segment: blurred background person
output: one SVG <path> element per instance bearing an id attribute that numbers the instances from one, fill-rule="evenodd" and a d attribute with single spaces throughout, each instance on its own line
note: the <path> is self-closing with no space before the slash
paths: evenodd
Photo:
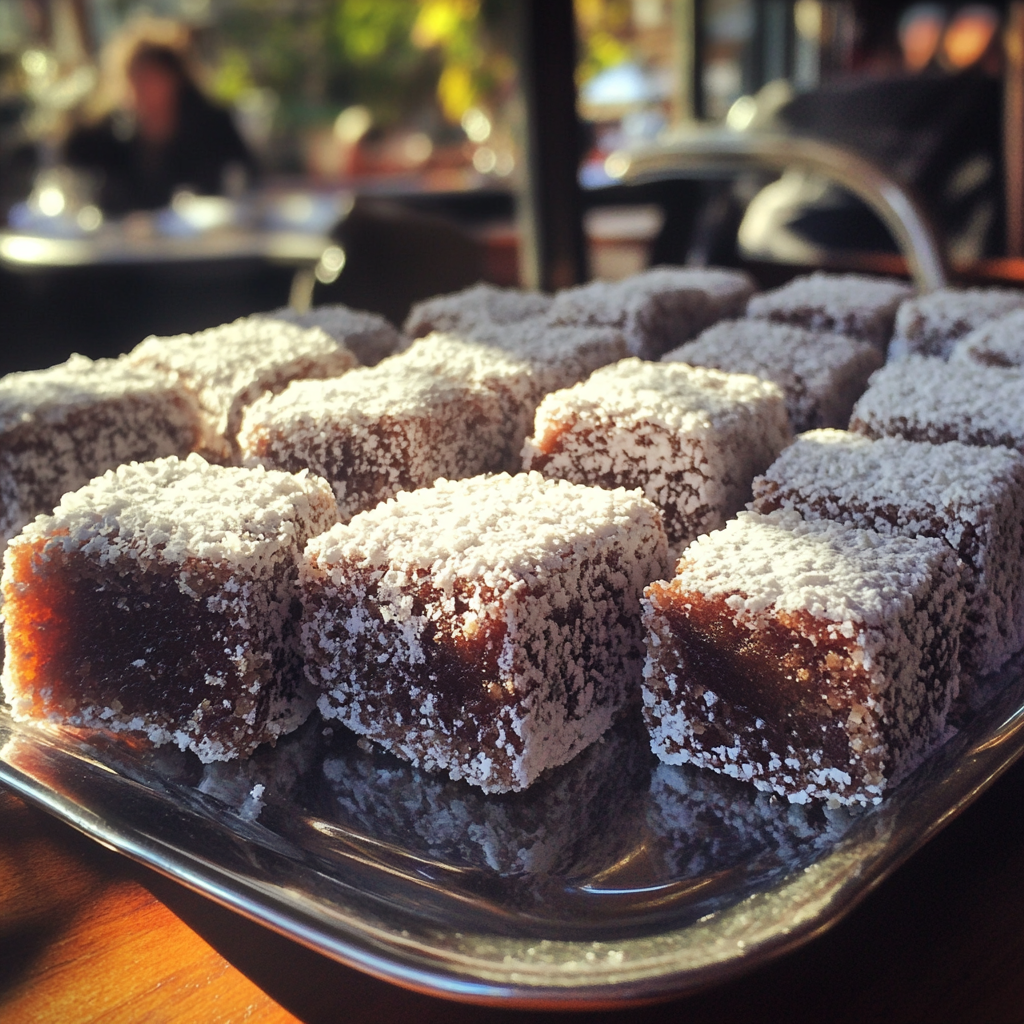
<path id="1" fill-rule="evenodd" d="M 98 205 L 109 215 L 167 206 L 176 191 L 186 190 L 199 194 L 240 194 L 255 175 L 256 163 L 227 111 L 213 103 L 201 92 L 190 73 L 182 51 L 167 43 L 142 39 L 129 50 L 123 76 L 125 87 L 121 105 L 98 120 L 75 129 L 65 143 L 64 160 L 71 166 L 96 176 Z"/>

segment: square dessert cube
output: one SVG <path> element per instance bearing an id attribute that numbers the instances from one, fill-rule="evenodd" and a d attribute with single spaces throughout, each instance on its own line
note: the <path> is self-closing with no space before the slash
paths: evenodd
<path id="1" fill-rule="evenodd" d="M 687 363 L 734 373 L 751 374 L 778 384 L 783 391 L 791 423 L 796 433 L 819 427 L 846 427 L 855 401 L 864 391 L 871 373 L 885 361 L 877 346 L 845 335 L 815 332 L 789 324 L 757 319 L 721 321 L 704 332 L 696 339 L 663 356 L 662 361 Z"/>
<path id="2" fill-rule="evenodd" d="M 174 455 L 185 456 L 201 441 L 200 411 L 192 394 L 171 374 L 130 366 L 122 360 L 104 359 L 95 361 L 75 354 L 68 361 L 48 369 L 7 374 L 0 381 L 0 547 L 38 514 L 51 511 L 65 492 L 77 489 L 94 477 L 125 462 Z"/>
<path id="3" fill-rule="evenodd" d="M 896 317 L 895 330 L 890 351 L 890 359 L 903 358 L 911 354 L 948 358 L 955 342 L 989 321 L 1000 317 L 1013 310 L 1024 308 L 1024 291 L 1004 288 L 942 288 L 908 300 L 901 305 Z"/>
<path id="4" fill-rule="evenodd" d="M 969 671 L 980 674 L 995 671 L 1024 645 L 1024 456 L 1005 447 L 968 446 L 955 442 L 937 445 L 887 437 L 874 441 L 856 433 L 821 429 L 800 436 L 753 485 L 755 510 L 766 513 L 779 508 L 794 508 L 806 519 L 831 519 L 882 532 L 943 538 L 965 563 L 966 625 L 961 641 L 961 663 Z"/>
<path id="5" fill-rule="evenodd" d="M 1009 313 L 986 322 L 953 344 L 949 357 L 951 362 L 972 361 L 984 365 L 1002 367 L 1024 367 L 1024 309 L 1015 309 Z"/>
<path id="6" fill-rule="evenodd" d="M 502 346 L 467 339 L 461 334 L 436 332 L 415 341 L 388 365 L 398 372 L 412 374 L 419 373 L 434 378 L 448 378 L 460 387 L 482 388 L 498 397 L 501 420 L 501 452 L 483 458 L 473 472 L 446 472 L 438 474 L 453 479 L 489 471 L 513 471 L 519 468 L 519 455 L 524 441 L 531 428 L 536 407 L 542 396 L 552 389 L 552 383 L 568 377 L 575 383 L 575 373 L 580 371 L 578 354 L 571 350 L 558 351 L 551 362 L 544 362 L 543 353 L 534 358 L 504 350 Z"/>
<path id="7" fill-rule="evenodd" d="M 821 271 L 798 277 L 781 287 L 752 297 L 747 307 L 747 316 L 800 326 L 811 331 L 844 334 L 872 343 L 884 351 L 892 334 L 898 306 L 914 294 L 914 289 L 906 283 L 895 279 L 853 274 L 834 274 Z"/>
<path id="8" fill-rule="evenodd" d="M 204 415 L 205 431 L 202 453 L 215 461 L 227 461 L 237 457 L 237 436 L 244 408 L 267 392 L 278 393 L 295 379 L 336 377 L 358 364 L 353 354 L 341 343 L 318 328 L 306 328 L 256 315 L 196 333 L 144 339 L 126 358 L 132 365 L 175 372 L 196 397 Z"/>
<path id="9" fill-rule="evenodd" d="M 258 745 L 296 728 L 314 705 L 297 665 L 295 584 L 298 557 L 307 539 L 337 522 L 333 496 L 325 482 L 312 477 L 212 465 L 194 454 L 120 466 L 64 497 L 51 516 L 40 516 L 8 545 L 3 572 L 5 659 L 1 684 L 15 718 L 131 733 L 158 746 L 169 742 L 194 751 L 204 763 L 248 755 Z"/>
<path id="10" fill-rule="evenodd" d="M 473 337 L 477 330 L 519 323 L 546 314 L 552 302 L 551 297 L 542 293 L 511 288 L 501 288 L 484 282 L 461 291 L 434 297 L 414 304 L 402 327 L 407 338 L 418 339 L 434 332 L 454 332 Z"/>
<path id="11" fill-rule="evenodd" d="M 541 319 L 535 318 L 504 326 L 489 324 L 470 330 L 460 329 L 445 333 L 437 332 L 419 340 L 424 353 L 432 339 L 443 339 L 449 344 L 456 342 L 495 349 L 504 359 L 520 360 L 533 382 L 534 401 L 530 413 L 531 424 L 533 411 L 543 395 L 560 388 L 569 387 L 587 377 L 595 370 L 626 357 L 628 353 L 623 334 L 614 328 L 564 326 L 552 325 Z"/>
<path id="12" fill-rule="evenodd" d="M 954 441 L 974 445 L 1002 445 L 1024 451 L 1024 369 L 989 366 L 967 362 L 952 364 L 928 357 L 911 356 L 883 366 L 870 379 L 868 388 L 857 402 L 851 415 L 850 429 L 869 437 L 896 436 L 907 440 L 940 443 Z"/>
<path id="13" fill-rule="evenodd" d="M 749 500 L 751 480 L 768 466 L 792 438 L 781 389 L 776 384 L 743 374 L 731 374 L 681 363 L 650 363 L 633 357 L 597 371 L 587 381 L 546 396 L 537 409 L 533 435 L 523 447 L 523 466 L 552 477 L 594 486 L 638 488 L 661 509 L 669 542 L 675 547 L 720 526 Z"/>
<path id="14" fill-rule="evenodd" d="M 959 687 L 959 639 L 963 623 L 964 598 L 959 560 L 949 546 L 937 539 L 887 535 L 832 521 L 805 522 L 794 510 L 780 510 L 767 515 L 743 511 L 723 529 L 699 538 L 681 556 L 674 579 L 647 587 L 648 660 L 645 667 L 644 708 L 654 751 L 664 762 L 710 768 L 802 804 L 815 797 L 836 805 L 875 803 L 943 738 L 949 709 Z"/>
<path id="15" fill-rule="evenodd" d="M 266 396 L 246 410 L 239 438 L 244 464 L 291 471 L 307 469 L 327 479 L 334 488 L 342 521 L 400 492 L 429 486 L 439 477 L 460 478 L 508 468 L 522 442 L 536 400 L 529 366 L 490 348 L 439 336 L 419 342 L 374 367 L 354 370 L 340 378 L 324 381 L 296 381 L 280 394 Z"/>
<path id="16" fill-rule="evenodd" d="M 548 314 L 549 322 L 556 324 L 614 328 L 623 332 L 629 353 L 650 359 L 656 359 L 719 320 L 741 315 L 754 289 L 753 280 L 743 271 L 720 268 L 689 268 L 664 266 L 654 268 L 619 281 L 597 281 L 558 292 Z"/>
<path id="17" fill-rule="evenodd" d="M 398 330 L 382 315 L 366 311 L 356 310 L 342 304 L 327 304 L 312 308 L 301 314 L 288 306 L 262 315 L 268 319 L 284 321 L 306 329 L 318 328 L 352 352 L 359 364 L 371 367 L 403 346 L 403 339 Z"/>
<path id="18" fill-rule="evenodd" d="M 527 788 L 546 769 L 567 762 L 606 731 L 619 711 L 638 693 L 643 655 L 640 604 L 643 586 L 667 564 L 666 541 L 657 509 L 635 492 L 584 487 L 531 474 L 474 477 L 402 494 L 309 542 L 300 570 L 303 610 L 302 640 L 308 679 L 321 690 L 319 710 L 410 762 L 497 793 Z"/>

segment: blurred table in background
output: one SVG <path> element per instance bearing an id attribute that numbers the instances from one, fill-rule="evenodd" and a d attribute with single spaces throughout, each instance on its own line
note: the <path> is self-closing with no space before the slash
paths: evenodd
<path id="1" fill-rule="evenodd" d="M 314 270 L 335 246 L 328 232 L 344 217 L 347 206 L 338 196 L 292 196 L 254 201 L 249 207 L 216 197 L 187 196 L 170 210 L 135 214 L 84 232 L 61 220 L 0 232 L 0 307 L 4 311 L 0 372 L 49 366 L 76 350 L 93 357 L 118 355 L 151 334 L 173 334 L 206 328 L 250 313 L 310 299 Z"/>

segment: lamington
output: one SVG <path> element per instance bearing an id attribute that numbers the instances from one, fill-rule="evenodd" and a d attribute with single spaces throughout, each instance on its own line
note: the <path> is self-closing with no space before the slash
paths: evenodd
<path id="1" fill-rule="evenodd" d="M 194 452 L 182 461 L 175 457 L 120 466 L 64 497 L 52 514 L 39 517 L 8 544 L 3 573 L 5 660 L 1 686 L 16 718 L 128 733 L 156 745 L 173 743 L 207 762 L 242 757 L 300 724 L 314 705 L 297 663 L 297 560 L 307 540 L 337 523 L 334 498 L 327 484 L 315 477 L 211 465 Z"/>
<path id="2" fill-rule="evenodd" d="M 882 367 L 870 379 L 868 388 L 857 402 L 851 415 L 850 429 L 869 437 L 896 436 L 907 440 L 940 443 L 954 441 L 974 445 L 1002 445 L 1024 451 L 1024 368 L 1008 368 L 963 362 L 950 364 L 934 358 L 911 356 Z"/>
<path id="3" fill-rule="evenodd" d="M 327 479 L 334 488 L 342 521 L 402 491 L 426 487 L 439 477 L 458 478 L 507 469 L 521 442 L 536 401 L 528 366 L 493 349 L 435 336 L 371 368 L 362 368 L 330 381 L 295 381 L 282 394 L 266 396 L 246 410 L 239 440 L 243 463 L 294 472 L 305 468 Z"/>
<path id="4" fill-rule="evenodd" d="M 908 354 L 948 358 L 955 343 L 960 339 L 989 321 L 1000 317 L 1013 310 L 1024 308 L 1024 290 L 1000 288 L 942 288 L 908 300 L 901 305 L 896 317 L 895 331 L 890 352 L 890 359 L 905 358 Z"/>
<path id="5" fill-rule="evenodd" d="M 437 296 L 414 304 L 403 325 L 404 334 L 411 339 L 418 339 L 434 332 L 452 332 L 471 337 L 479 330 L 489 331 L 496 326 L 500 327 L 523 322 L 547 314 L 552 302 L 551 297 L 539 292 L 499 287 L 485 283 L 478 284 L 458 292 Z"/>
<path id="6" fill-rule="evenodd" d="M 614 328 L 623 332 L 629 353 L 648 359 L 655 359 L 693 337 L 702 330 L 721 319 L 740 316 L 754 290 L 753 280 L 743 271 L 720 268 L 692 268 L 660 266 L 616 282 L 598 281 L 558 292 L 548 313 L 549 322 L 555 324 Z"/>
<path id="7" fill-rule="evenodd" d="M 403 346 L 403 338 L 397 329 L 382 315 L 360 310 L 356 310 L 342 304 L 329 304 L 314 307 L 303 313 L 285 307 L 263 315 L 268 319 L 284 321 L 305 328 L 318 328 L 351 351 L 360 365 L 373 366 Z"/>
<path id="8" fill-rule="evenodd" d="M 171 374 L 128 365 L 122 360 L 104 359 L 95 361 L 75 354 L 68 361 L 48 369 L 7 374 L 0 381 L 0 547 L 38 514 L 52 511 L 64 493 L 79 488 L 98 475 L 125 462 L 171 455 L 186 456 L 201 439 L 200 411 L 192 394 Z"/>
<path id="9" fill-rule="evenodd" d="M 752 374 L 782 387 L 793 430 L 798 433 L 821 427 L 846 427 L 855 401 L 864 391 L 871 373 L 885 361 L 880 350 L 872 344 L 841 334 L 819 333 L 788 324 L 756 319 L 722 321 L 704 332 L 696 339 L 663 356 L 662 361 L 704 366 L 728 372 Z"/>
<path id="10" fill-rule="evenodd" d="M 802 327 L 815 332 L 845 334 L 873 344 L 884 352 L 893 332 L 893 327 L 899 305 L 914 294 L 913 287 L 896 279 L 854 274 L 835 274 L 818 271 L 809 275 L 800 276 L 779 288 L 753 296 L 747 306 L 747 315 Z"/>
<path id="11" fill-rule="evenodd" d="M 943 538 L 965 563 L 966 625 L 961 641 L 961 663 L 972 674 L 994 672 L 1024 645 L 1024 457 L 1009 448 L 969 446 L 954 442 L 938 445 L 887 438 L 876 440 L 842 430 L 819 430 L 803 434 L 753 484 L 755 510 L 766 513 L 779 508 L 794 508 L 806 519 L 832 519 L 879 532 Z"/>
<path id="12" fill-rule="evenodd" d="M 546 769 L 565 763 L 598 738 L 639 691 L 643 652 L 639 607 L 644 585 L 667 565 L 666 541 L 658 510 L 637 492 L 591 488 L 529 474 L 476 477 L 404 493 L 309 542 L 300 567 L 303 614 L 302 641 L 308 679 L 322 692 L 317 704 L 324 718 L 334 719 L 422 769 L 443 771 L 491 793 L 523 790 Z"/>
<path id="13" fill-rule="evenodd" d="M 581 382 L 597 369 L 628 356 L 624 335 L 614 328 L 552 325 L 535 318 L 502 326 L 489 324 L 472 331 L 462 329 L 430 334 L 412 347 L 421 349 L 421 360 L 431 340 L 439 339 L 451 344 L 457 342 L 494 349 L 506 359 L 520 360 L 524 365 L 524 372 L 532 381 L 533 409 L 546 393 Z"/>
<path id="14" fill-rule="evenodd" d="M 237 457 L 237 435 L 244 409 L 266 392 L 278 393 L 295 379 L 338 377 L 358 363 L 347 347 L 318 328 L 306 328 L 256 315 L 193 334 L 146 338 L 126 358 L 132 365 L 174 372 L 195 395 L 203 413 L 205 432 L 201 452 L 214 461 L 229 461 Z"/>
<path id="15" fill-rule="evenodd" d="M 969 333 L 953 344 L 949 357 L 951 362 L 975 362 L 984 365 L 1002 367 L 1024 367 L 1024 309 L 1016 309 L 1002 316 L 987 322 Z"/>
<path id="16" fill-rule="evenodd" d="M 548 395 L 538 407 L 532 436 L 523 447 L 523 468 L 538 470 L 546 476 L 594 486 L 638 488 L 661 509 L 669 542 L 676 548 L 704 532 L 719 527 L 749 500 L 751 480 L 768 466 L 792 438 L 782 392 L 776 384 L 745 374 L 731 374 L 681 363 L 651 363 L 633 357 L 595 372 L 586 382 Z"/>
<path id="17" fill-rule="evenodd" d="M 644 672 L 644 710 L 655 752 L 664 762 L 712 769 L 801 803 L 820 798 L 835 806 L 874 803 L 944 738 L 949 710 L 959 688 L 959 639 L 965 617 L 960 561 L 948 545 L 934 538 L 887 535 L 832 521 L 805 522 L 796 511 L 785 509 L 767 515 L 743 511 L 723 529 L 697 539 L 681 557 L 674 580 L 652 583 L 645 592 L 648 657 Z"/>

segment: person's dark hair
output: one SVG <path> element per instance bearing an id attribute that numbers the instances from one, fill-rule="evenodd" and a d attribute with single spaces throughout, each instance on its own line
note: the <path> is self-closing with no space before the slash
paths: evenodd
<path id="1" fill-rule="evenodd" d="M 159 68 L 167 72 L 178 80 L 182 85 L 193 82 L 181 55 L 173 48 L 165 45 L 142 42 L 135 48 L 128 63 L 129 72 L 140 65 L 148 65 Z"/>
<path id="2" fill-rule="evenodd" d="M 208 112 L 211 108 L 210 102 L 196 84 L 181 53 L 172 47 L 155 43 L 142 42 L 136 47 L 127 65 L 129 72 L 141 64 L 146 64 L 162 69 L 177 80 L 181 117 L 184 122 Z"/>

